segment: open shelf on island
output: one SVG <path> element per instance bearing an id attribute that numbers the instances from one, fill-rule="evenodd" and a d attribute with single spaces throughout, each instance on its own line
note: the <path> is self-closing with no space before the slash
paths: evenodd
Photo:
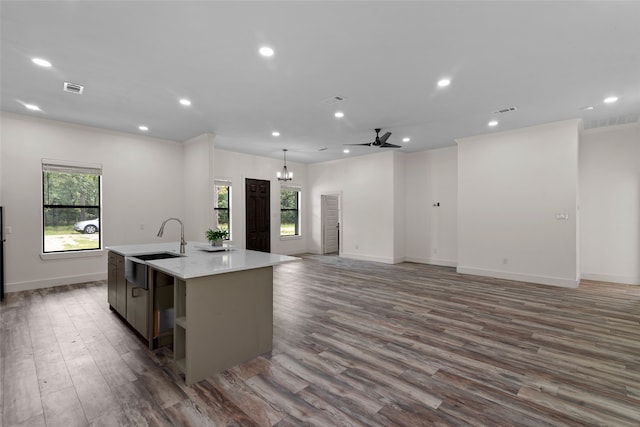
<path id="1" fill-rule="evenodd" d="M 180 359 L 176 359 L 175 362 L 175 366 L 178 371 L 186 374 L 186 359 L 184 358 Z"/>
<path id="2" fill-rule="evenodd" d="M 187 327 L 187 321 L 186 317 L 179 317 L 175 318 L 175 324 L 182 327 L 186 329 Z"/>

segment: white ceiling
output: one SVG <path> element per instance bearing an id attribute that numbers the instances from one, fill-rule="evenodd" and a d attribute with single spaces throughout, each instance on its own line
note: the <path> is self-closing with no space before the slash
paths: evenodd
<path id="1" fill-rule="evenodd" d="M 315 162 L 345 157 L 342 144 L 371 142 L 376 126 L 393 133 L 388 142 L 404 146 L 399 151 L 410 152 L 453 145 L 458 138 L 572 118 L 584 118 L 586 127 L 637 120 L 640 112 L 640 2 L 448 2 L 352 1 L 348 2 L 80 1 L 1 1 L 1 110 L 138 134 L 141 123 L 149 127 L 148 136 L 183 141 L 204 133 L 214 133 L 217 148 L 281 158 L 281 148 L 289 148 L 289 160 Z M 62 92 L 64 80 L 86 86 L 83 96 Z M 487 127 L 494 111 L 513 106 L 518 110 L 498 116 L 499 126 Z M 261 45 L 271 45 L 276 54 L 267 60 L 257 53 Z M 349 157 L 385 149 L 368 147 L 352 147 Z M 37 67 L 30 61 L 34 57 L 46 58 L 54 65 L 48 69 Z M 437 89 L 437 81 L 445 76 L 453 81 L 448 88 Z M 620 97 L 617 103 L 605 106 L 603 99 L 611 94 Z M 25 110 L 24 103 L 38 104 L 42 112 Z M 189 108 L 177 104 L 182 96 L 193 101 Z M 346 115 L 340 121 L 332 116 L 337 109 Z M 346 100 L 333 104 L 334 96 L 342 96 Z M 281 132 L 281 137 L 270 136 L 273 129 Z M 400 142 L 407 135 L 411 143 Z"/>

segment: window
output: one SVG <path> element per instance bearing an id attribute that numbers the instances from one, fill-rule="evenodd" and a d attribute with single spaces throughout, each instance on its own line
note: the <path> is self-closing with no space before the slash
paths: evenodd
<path id="1" fill-rule="evenodd" d="M 215 203 L 214 207 L 215 215 L 215 227 L 228 232 L 228 234 L 225 240 L 231 240 L 231 218 L 230 214 L 231 198 L 231 182 L 227 181 L 215 181 L 215 193 L 214 197 Z"/>
<path id="2" fill-rule="evenodd" d="M 296 187 L 281 187 L 280 202 L 280 236 L 300 236 L 300 219 L 299 215 L 300 193 L 300 189 Z"/>
<path id="3" fill-rule="evenodd" d="M 58 161 L 42 161 L 43 204 L 43 253 L 48 253 L 92 250 L 101 249 L 101 228 L 100 224 L 101 210 L 101 166 L 71 164 Z"/>

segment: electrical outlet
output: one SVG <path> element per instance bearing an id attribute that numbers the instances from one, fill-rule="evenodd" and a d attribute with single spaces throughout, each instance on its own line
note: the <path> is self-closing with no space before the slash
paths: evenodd
<path id="1" fill-rule="evenodd" d="M 356 251 L 358 248 L 359 250 L 359 246 L 357 243 L 355 246 Z"/>
<path id="2" fill-rule="evenodd" d="M 508 258 L 504 258 L 503 260 L 503 264 L 506 265 L 507 265 L 509 261 Z"/>

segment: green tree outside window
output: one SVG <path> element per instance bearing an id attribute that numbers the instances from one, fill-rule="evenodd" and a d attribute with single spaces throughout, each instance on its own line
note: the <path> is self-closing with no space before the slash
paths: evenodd
<path id="1" fill-rule="evenodd" d="M 299 206 L 299 199 L 300 191 L 295 189 L 282 188 L 280 196 L 280 236 L 295 236 L 300 235 Z"/>
<path id="2" fill-rule="evenodd" d="M 216 217 L 216 229 L 224 230 L 228 232 L 227 236 L 224 240 L 231 240 L 230 204 L 231 186 L 227 183 L 217 183 L 215 186 L 215 204 L 214 209 Z"/>

